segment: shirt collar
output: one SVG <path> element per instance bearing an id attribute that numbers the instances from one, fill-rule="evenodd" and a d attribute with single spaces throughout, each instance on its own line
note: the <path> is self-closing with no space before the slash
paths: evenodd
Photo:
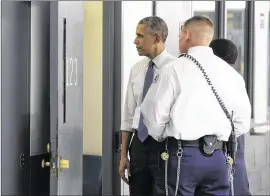
<path id="1" fill-rule="evenodd" d="M 213 53 L 213 51 L 211 47 L 203 46 L 196 46 L 189 48 L 188 53 L 206 53 L 204 52 L 209 53 Z"/>
<path id="2" fill-rule="evenodd" d="M 166 58 L 169 54 L 165 48 L 163 51 L 164 52 L 162 52 L 152 60 L 157 67 L 157 68 L 161 68 L 164 64 L 164 62 L 166 59 Z"/>

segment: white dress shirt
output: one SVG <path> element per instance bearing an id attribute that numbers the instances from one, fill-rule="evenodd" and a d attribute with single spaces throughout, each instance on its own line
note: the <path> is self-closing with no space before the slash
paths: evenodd
<path id="1" fill-rule="evenodd" d="M 133 66 L 130 72 L 130 74 L 126 93 L 125 102 L 123 106 L 122 116 L 121 129 L 121 130 L 128 131 L 133 131 L 134 129 L 138 129 L 140 114 L 140 106 L 142 99 L 142 95 L 144 83 L 145 76 L 150 60 L 150 59 L 146 57 L 134 65 Z M 165 49 L 163 52 L 153 59 L 154 64 L 155 62 L 154 71 L 154 77 L 159 73 L 162 68 L 165 65 L 177 59 L 177 58 L 168 53 Z"/>
<path id="2" fill-rule="evenodd" d="M 157 141 L 162 141 L 169 136 L 184 140 L 195 140 L 205 135 L 209 135 L 213 134 L 217 136 L 219 140 L 227 141 L 231 132 L 231 125 L 225 114 L 221 108 L 205 78 L 201 71 L 193 61 L 182 56 L 168 65 L 163 70 L 158 80 L 152 84 L 141 106 L 141 111 L 143 115 L 145 124 L 148 129 L 148 133 Z M 237 136 L 247 133 L 250 129 L 251 111 L 251 107 L 248 96 L 246 91 L 245 84 L 243 77 L 228 64 L 220 58 L 215 55 L 210 47 L 197 46 L 190 49 L 188 53 L 196 59 L 204 68 L 217 92 L 221 98 L 229 112 L 234 111 L 233 119 L 235 130 Z"/>

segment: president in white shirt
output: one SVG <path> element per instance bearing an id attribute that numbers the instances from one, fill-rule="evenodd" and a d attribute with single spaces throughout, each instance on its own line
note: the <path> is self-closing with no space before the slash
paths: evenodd
<path id="1" fill-rule="evenodd" d="M 148 195 L 148 196 L 160 194 L 159 193 L 160 188 L 155 183 L 159 168 L 159 152 L 157 148 L 160 144 L 148 135 L 147 129 L 144 124 L 140 110 L 140 105 L 152 83 L 153 79 L 158 75 L 165 65 L 171 62 L 177 58 L 168 53 L 165 48 L 165 44 L 168 34 L 168 26 L 162 18 L 154 16 L 144 18 L 138 22 L 134 43 L 140 56 L 144 56 L 144 58 L 132 66 L 127 87 L 121 122 L 122 140 L 121 157 L 119 169 L 119 174 L 124 181 L 129 184 L 130 192 L 130 196 Z M 125 174 L 126 169 L 129 175 L 127 179 Z M 131 141 L 131 136 L 133 137 Z"/>
<path id="2" fill-rule="evenodd" d="M 195 195 L 197 190 L 204 194 L 221 195 L 229 195 L 230 185 L 228 175 L 228 167 L 223 147 L 225 142 L 228 140 L 232 130 L 231 123 L 225 114 L 211 89 L 202 71 L 191 59 L 182 57 L 167 65 L 166 69 L 154 80 L 141 106 L 144 122 L 148 130 L 148 134 L 156 140 L 164 143 L 169 150 L 169 157 L 167 178 L 168 182 L 163 181 L 166 194 L 191 195 Z M 251 108 L 248 96 L 245 87 L 245 83 L 242 76 L 238 73 L 227 63 L 215 55 L 209 45 L 213 37 L 214 29 L 212 21 L 208 18 L 204 16 L 195 16 L 186 21 L 180 33 L 179 48 L 182 53 L 187 53 L 196 59 L 200 64 L 208 76 L 215 89 L 229 112 L 233 111 L 233 122 L 237 136 L 247 133 L 250 127 L 251 112 Z M 213 153 L 208 156 L 202 153 L 200 140 L 201 142 L 208 134 L 217 139 L 208 141 L 206 150 L 216 145 Z M 180 176 L 176 175 L 178 168 L 177 162 L 181 157 L 180 172 Z M 168 156 L 163 159 L 167 160 Z"/>

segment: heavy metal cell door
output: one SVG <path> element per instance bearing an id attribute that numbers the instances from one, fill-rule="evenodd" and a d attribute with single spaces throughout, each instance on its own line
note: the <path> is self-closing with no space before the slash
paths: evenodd
<path id="1" fill-rule="evenodd" d="M 50 9 L 50 162 L 44 162 L 43 167 L 50 166 L 50 195 L 82 195 L 83 174 L 82 176 L 83 140 L 83 98 L 82 94 L 83 90 L 83 14 L 83 2 L 60 1 L 58 2 L 51 2 Z"/>

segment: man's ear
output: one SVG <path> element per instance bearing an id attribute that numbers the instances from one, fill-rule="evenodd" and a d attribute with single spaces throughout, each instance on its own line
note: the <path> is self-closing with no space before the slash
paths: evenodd
<path id="1" fill-rule="evenodd" d="M 157 44 L 161 42 L 162 40 L 161 36 L 159 35 L 154 36 L 156 37 L 154 43 Z"/>
<path id="2" fill-rule="evenodd" d="M 192 39 L 191 38 L 191 34 L 186 28 L 184 31 L 185 38 L 188 40 Z"/>

